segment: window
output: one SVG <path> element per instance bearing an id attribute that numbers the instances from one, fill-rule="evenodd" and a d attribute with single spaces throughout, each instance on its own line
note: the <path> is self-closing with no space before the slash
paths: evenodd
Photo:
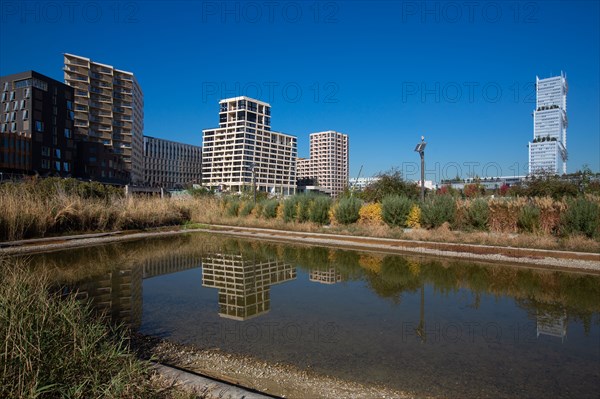
<path id="1" fill-rule="evenodd" d="M 10 117 L 10 121 L 13 122 L 16 120 L 16 112 L 11 112 Z"/>
<path id="2" fill-rule="evenodd" d="M 4 110 L 4 112 L 9 112 L 10 108 L 10 103 L 7 102 L 5 105 Z"/>
<path id="3" fill-rule="evenodd" d="M 18 102 L 16 101 L 14 102 L 13 103 L 13 109 L 15 112 L 18 108 Z"/>
<path id="4" fill-rule="evenodd" d="M 7 124 L 2 124 L 0 127 L 0 131 L 1 133 L 5 133 L 7 129 Z"/>
<path id="5" fill-rule="evenodd" d="M 55 158 L 60 159 L 61 159 L 61 150 L 59 149 L 55 149 Z"/>
<path id="6" fill-rule="evenodd" d="M 3 91 L 7 91 L 8 89 L 8 82 L 5 82 L 3 86 Z"/>
<path id="7" fill-rule="evenodd" d="M 1 97 L 1 101 L 3 102 L 6 101 L 7 97 L 7 93 L 5 92 L 3 92 Z"/>
<path id="8" fill-rule="evenodd" d="M 23 80 L 15 82 L 15 88 L 22 88 L 31 86 L 31 79 L 25 79 L 27 80 Z"/>
<path id="9" fill-rule="evenodd" d="M 28 118 L 28 110 L 23 110 L 22 113 L 22 120 L 27 120 Z"/>
<path id="10" fill-rule="evenodd" d="M 55 170 L 60 171 L 61 169 L 61 162 L 59 161 L 55 161 L 54 166 Z"/>
<path id="11" fill-rule="evenodd" d="M 63 170 L 66 172 L 70 172 L 70 163 L 68 162 L 63 162 Z"/>
<path id="12" fill-rule="evenodd" d="M 67 100 L 67 109 L 69 110 L 73 110 L 73 105 L 72 101 Z"/>
<path id="13" fill-rule="evenodd" d="M 48 147 L 44 146 L 42 146 L 42 156 L 46 156 L 49 157 L 50 155 L 50 149 Z"/>
<path id="14" fill-rule="evenodd" d="M 72 134 L 71 129 L 67 128 L 65 128 L 64 132 L 64 136 L 67 138 L 72 138 Z"/>
<path id="15" fill-rule="evenodd" d="M 11 132 L 16 132 L 17 130 L 17 123 L 15 122 L 14 121 L 11 125 Z"/>
<path id="16" fill-rule="evenodd" d="M 24 96 L 25 98 L 29 98 L 30 96 L 31 91 L 30 90 L 32 89 L 28 88 L 26 90 L 25 88 L 25 92 Z"/>
<path id="17" fill-rule="evenodd" d="M 15 93 L 16 92 L 12 91 L 10 93 L 10 101 L 13 101 L 15 98 Z"/>
<path id="18" fill-rule="evenodd" d="M 41 121 L 35 121 L 35 130 L 38 132 L 44 132 L 44 123 Z"/>
<path id="19" fill-rule="evenodd" d="M 70 120 L 74 120 L 74 113 L 73 111 L 69 111 L 69 118 Z"/>
<path id="20" fill-rule="evenodd" d="M 41 167 L 44 169 L 49 169 L 50 167 L 50 165 L 49 160 L 45 159 L 42 159 L 41 163 Z"/>
<path id="21" fill-rule="evenodd" d="M 26 100 L 22 99 L 20 102 L 20 109 L 24 109 L 26 106 Z"/>

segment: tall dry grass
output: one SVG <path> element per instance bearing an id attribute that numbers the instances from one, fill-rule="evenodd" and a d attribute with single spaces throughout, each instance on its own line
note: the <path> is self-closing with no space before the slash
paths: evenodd
<path id="1" fill-rule="evenodd" d="M 88 198 L 58 190 L 52 196 L 45 196 L 35 192 L 2 187 L 0 193 L 0 241 L 14 240 L 60 234 L 128 229 L 140 229 L 172 225 L 179 225 L 190 221 L 194 212 L 198 216 L 206 210 L 194 205 L 195 200 L 184 202 L 174 199 L 146 198 L 125 198 L 114 196 L 106 199 Z"/>
<path id="2" fill-rule="evenodd" d="M 149 381 L 150 373 L 146 364 L 138 360 L 129 350 L 124 330 L 112 328 L 92 316 L 90 307 L 77 301 L 74 295 L 63 296 L 59 290 L 53 290 L 47 276 L 39 273 L 32 274 L 22 260 L 0 259 L 0 347 L 0 397 L 5 398 L 67 398 L 118 397 L 123 398 L 152 397 L 167 397 Z"/>

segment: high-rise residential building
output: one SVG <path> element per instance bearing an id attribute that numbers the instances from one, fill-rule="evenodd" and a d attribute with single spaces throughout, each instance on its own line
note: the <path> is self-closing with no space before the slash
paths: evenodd
<path id="1" fill-rule="evenodd" d="M 271 131 L 271 107 L 268 103 L 243 96 L 220 100 L 219 127 L 203 130 L 202 161 L 203 186 L 234 192 L 252 190 L 254 176 L 257 190 L 275 194 L 290 195 L 295 193 L 296 179 L 297 138 L 291 135 Z"/>
<path id="2" fill-rule="evenodd" d="M 73 88 L 34 71 L 29 71 L 0 77 L 0 171 L 4 179 L 10 174 L 38 174 L 44 176 L 72 176 L 73 166 L 75 155 L 75 145 L 73 136 L 74 100 Z"/>
<path id="3" fill-rule="evenodd" d="M 202 180 L 202 147 L 157 138 L 149 136 L 144 136 L 143 140 L 144 158 L 144 184 L 168 188 L 183 187 L 193 184 L 201 184 Z"/>
<path id="4" fill-rule="evenodd" d="M 297 175 L 298 179 L 311 179 L 315 181 L 321 189 L 335 197 L 343 191 L 348 186 L 349 178 L 349 140 L 348 135 L 334 131 L 324 131 L 310 134 L 310 158 L 306 159 L 300 158 L 297 162 Z"/>
<path id="5" fill-rule="evenodd" d="M 567 108 L 566 97 L 568 90 L 566 75 L 561 73 L 562 75 L 543 79 L 536 78 L 536 108 L 533 114 L 534 124 L 533 141 L 529 143 L 529 175 L 550 174 L 566 174 L 567 148 L 567 129 L 568 121 L 566 112 Z"/>
<path id="6" fill-rule="evenodd" d="M 143 147 L 142 140 L 144 124 L 143 95 L 140 87 L 133 73 L 117 69 L 109 65 L 102 64 L 80 56 L 69 54 L 64 54 L 64 77 L 67 84 L 75 89 L 75 133 L 77 138 L 85 142 L 103 143 L 107 152 L 115 154 L 122 158 L 126 170 L 130 175 L 131 182 L 140 183 L 143 178 Z"/>

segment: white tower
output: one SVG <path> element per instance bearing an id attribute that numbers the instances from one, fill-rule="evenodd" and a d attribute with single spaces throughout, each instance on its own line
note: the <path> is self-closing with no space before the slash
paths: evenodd
<path id="1" fill-rule="evenodd" d="M 536 108 L 533 114 L 534 122 L 534 128 L 533 141 L 529 143 L 529 175 L 552 174 L 566 174 L 567 149 L 566 132 L 568 121 L 566 111 L 566 97 L 568 90 L 566 75 L 561 71 L 561 75 L 544 79 L 536 78 Z"/>

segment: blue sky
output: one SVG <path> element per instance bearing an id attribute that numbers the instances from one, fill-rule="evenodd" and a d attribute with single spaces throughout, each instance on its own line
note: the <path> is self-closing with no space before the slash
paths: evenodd
<path id="1" fill-rule="evenodd" d="M 133 72 L 143 88 L 145 104 L 145 134 L 201 146 L 202 129 L 218 126 L 218 100 L 227 96 L 246 95 L 272 103 L 272 129 L 298 136 L 300 156 L 308 156 L 308 134 L 315 131 L 336 130 L 350 135 L 350 177 L 355 177 L 363 164 L 362 177 L 397 166 L 409 178 L 417 179 L 418 154 L 412 152 L 421 135 L 426 137 L 427 180 L 474 174 L 485 176 L 525 174 L 527 170 L 527 142 L 532 138 L 535 76 L 548 77 L 566 71 L 568 82 L 568 172 L 574 172 L 585 164 L 600 172 L 600 9 L 598 1 L 457 1 L 319 1 L 133 1 L 115 2 L 85 1 L 23 1 L 0 0 L 0 76 L 31 69 L 62 81 L 62 52 L 72 53 Z"/>

